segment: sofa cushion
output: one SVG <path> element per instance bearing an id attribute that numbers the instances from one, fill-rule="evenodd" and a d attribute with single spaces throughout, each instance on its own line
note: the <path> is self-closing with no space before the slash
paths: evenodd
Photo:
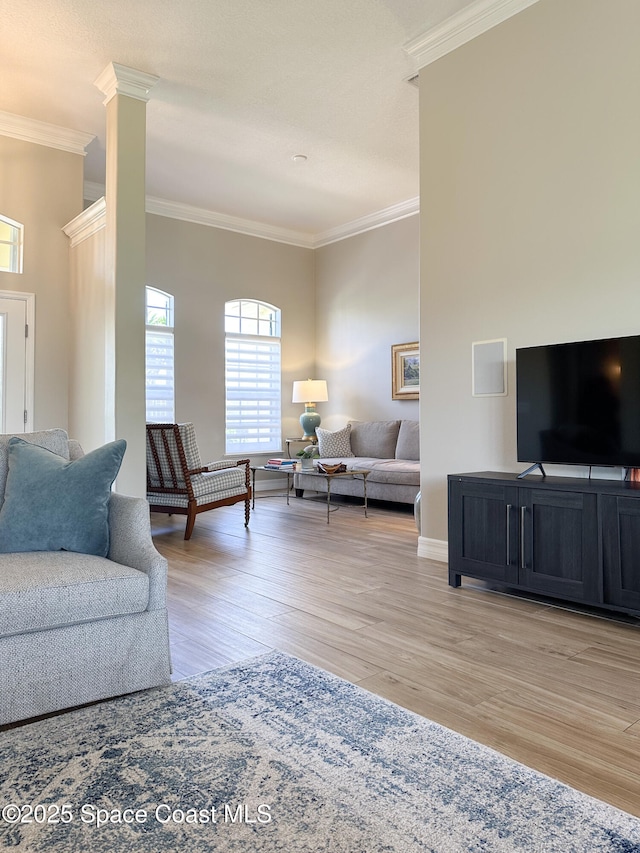
<path id="1" fill-rule="evenodd" d="M 27 553 L 14 553 L 3 555 L 0 573 L 0 637 L 14 634 L 144 611 L 147 606 L 149 595 L 149 580 L 145 573 L 100 557 L 76 553 L 39 551 Z"/>
<path id="2" fill-rule="evenodd" d="M 327 457 L 322 459 L 323 464 L 328 465 L 335 465 L 342 462 L 346 467 L 348 471 L 353 470 L 371 470 L 382 460 L 372 457 L 344 457 Z M 304 470 L 300 473 L 305 473 Z"/>
<path id="3" fill-rule="evenodd" d="M 67 461 L 56 453 L 13 436 L 9 441 L 9 465 L 4 502 L 0 511 L 0 552 L 51 551 L 61 550 L 79 552 L 107 557 L 109 546 L 108 507 L 111 487 L 119 470 L 126 445 L 124 440 L 112 442 L 73 461 Z"/>
<path id="4" fill-rule="evenodd" d="M 17 436 L 23 440 L 45 448 L 68 460 L 69 456 L 67 431 L 60 429 L 51 429 L 42 431 L 21 434 Z M 16 434 L 1 434 L 0 439 L 0 506 L 4 497 L 6 483 L 8 471 L 9 441 Z"/>
<path id="5" fill-rule="evenodd" d="M 330 457 L 351 457 L 354 455 L 352 451 L 350 440 L 351 424 L 347 424 L 346 427 L 336 431 L 331 431 L 318 427 L 316 429 L 316 433 L 318 440 L 318 453 L 321 458 Z"/>
<path id="6" fill-rule="evenodd" d="M 381 459 L 394 459 L 396 455 L 396 447 L 400 425 L 400 420 L 392 421 L 362 422 L 355 421 L 351 423 L 351 447 L 354 457 L 375 457 Z"/>
<path id="7" fill-rule="evenodd" d="M 388 484 L 420 486 L 420 463 L 416 461 L 400 460 L 394 460 L 392 459 L 379 461 L 371 467 L 367 482 L 372 482 Z"/>
<path id="8" fill-rule="evenodd" d="M 419 424 L 417 421 L 405 420 L 401 420 L 396 448 L 395 459 L 414 460 L 420 460 L 420 445 Z"/>

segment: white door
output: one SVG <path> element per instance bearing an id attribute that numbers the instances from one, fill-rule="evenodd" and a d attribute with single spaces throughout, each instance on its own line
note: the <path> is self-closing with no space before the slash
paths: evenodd
<path id="1" fill-rule="evenodd" d="M 8 296 L 6 292 L 0 292 L 0 433 L 21 433 L 27 430 L 32 422 L 32 417 L 29 409 L 28 390 L 31 383 L 28 349 L 29 337 L 33 330 L 28 331 L 29 295 L 23 294 Z"/>

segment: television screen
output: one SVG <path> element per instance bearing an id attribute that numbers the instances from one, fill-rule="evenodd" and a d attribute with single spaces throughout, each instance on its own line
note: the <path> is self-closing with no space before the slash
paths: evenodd
<path id="1" fill-rule="evenodd" d="M 623 466 L 640 467 L 640 336 L 618 338 L 516 349 L 517 403 L 517 449 L 518 461 L 601 466 Z"/>

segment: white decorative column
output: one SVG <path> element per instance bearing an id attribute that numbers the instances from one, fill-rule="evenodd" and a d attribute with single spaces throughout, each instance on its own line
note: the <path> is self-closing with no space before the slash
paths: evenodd
<path id="1" fill-rule="evenodd" d="M 146 105 L 151 90 L 160 78 L 111 62 L 94 83 L 106 95 L 106 246 L 105 255 L 106 289 L 105 310 L 106 338 L 105 439 L 124 438 L 127 442 L 127 449 L 118 481 L 118 491 L 143 496 L 146 491 L 145 435 L 145 265 L 145 181 Z"/>

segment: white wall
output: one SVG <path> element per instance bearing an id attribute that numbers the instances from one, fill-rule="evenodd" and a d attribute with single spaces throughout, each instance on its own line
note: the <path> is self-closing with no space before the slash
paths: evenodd
<path id="1" fill-rule="evenodd" d="M 516 459 L 514 353 L 519 346 L 638 333 L 640 324 L 640 98 L 640 5 L 634 0 L 543 0 L 420 72 L 421 192 L 421 272 L 423 536 L 440 540 L 447 539 L 446 474 L 484 470 L 522 470 Z M 471 396 L 471 342 L 502 337 L 508 338 L 509 396 L 477 399 Z"/>
<path id="2" fill-rule="evenodd" d="M 349 419 L 363 420 L 418 419 L 418 401 L 392 401 L 391 346 L 418 341 L 419 277 L 419 217 L 416 215 L 315 250 L 316 279 L 317 378 L 327 378 L 330 401 L 317 406 L 325 428 L 340 428 Z"/>

